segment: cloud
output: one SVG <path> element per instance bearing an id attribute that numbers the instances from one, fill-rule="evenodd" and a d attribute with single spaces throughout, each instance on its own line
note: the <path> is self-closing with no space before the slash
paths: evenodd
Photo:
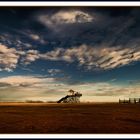
<path id="1" fill-rule="evenodd" d="M 48 43 L 48 41 L 47 41 L 40 35 L 32 33 L 30 33 L 29 36 L 33 41 L 39 41 L 37 42 L 43 45 Z M 26 44 L 25 43 L 25 45 L 26 45 Z"/>
<path id="2" fill-rule="evenodd" d="M 45 76 L 45 79 L 42 75 L 41 77 L 37 76 L 25 76 L 19 75 L 17 76 L 11 76 L 0 78 L 0 82 L 1 84 L 5 83 L 3 84 L 8 84 L 15 87 L 15 86 L 22 87 L 26 86 L 30 86 L 34 85 L 32 86 L 43 84 L 43 87 L 45 83 L 47 84 L 55 82 L 55 79 L 53 78 L 46 78 Z"/>
<path id="3" fill-rule="evenodd" d="M 34 40 L 39 40 L 40 39 L 39 35 L 35 34 L 30 34 L 29 36 Z"/>
<path id="4" fill-rule="evenodd" d="M 62 72 L 60 69 L 48 69 L 47 72 L 52 76 L 53 76 Z"/>
<path id="5" fill-rule="evenodd" d="M 74 9 L 53 8 L 52 10 L 45 11 L 39 10 L 37 15 L 35 11 L 35 20 L 37 20 L 49 28 L 49 27 L 53 27 L 50 29 L 57 30 L 57 28 L 60 32 L 55 33 L 51 30 L 47 30 L 42 27 L 36 30 L 33 28 L 20 31 L 11 27 L 3 28 L 8 30 L 8 32 L 1 33 L 0 40 L 5 46 L 9 50 L 15 50 L 11 54 L 12 56 L 4 54 L 0 56 L 3 62 L 0 63 L 0 71 L 13 71 L 19 65 L 27 65 L 32 63 L 39 59 L 47 60 L 52 61 L 64 61 L 70 63 L 77 63 L 80 68 L 84 68 L 88 70 L 108 70 L 117 68 L 128 65 L 140 60 L 139 34 L 138 33 L 137 27 L 131 29 L 135 24 L 137 16 L 133 13 L 134 14 L 131 19 L 128 12 L 127 16 L 120 13 L 116 13 L 116 11 L 108 10 L 104 9 L 102 10 L 86 8 Z M 36 21 L 30 20 L 31 25 L 34 23 L 36 27 L 40 27 Z M 46 37 L 49 43 L 47 47 L 44 45 L 47 44 Z M 110 13 L 115 13 L 118 14 L 114 16 Z M 51 47 L 57 49 L 50 50 Z M 23 50 L 21 55 L 19 50 Z M 138 34 L 130 34 L 134 32 Z M 13 37 L 13 32 L 15 34 Z"/>
<path id="6" fill-rule="evenodd" d="M 117 80 L 117 79 L 114 78 L 109 81 L 112 82 L 113 82 Z"/>
<path id="7" fill-rule="evenodd" d="M 94 19 L 94 17 L 89 14 L 89 13 L 78 10 L 61 10 L 52 14 L 47 14 L 46 12 L 39 15 L 37 16 L 39 17 L 37 17 L 40 22 L 45 25 L 51 27 L 58 26 L 56 25 L 72 24 L 79 23 L 77 24 L 84 23 L 88 23 L 93 21 Z"/>
<path id="8" fill-rule="evenodd" d="M 39 59 L 39 52 L 36 50 L 28 50 L 24 56 L 21 61 L 25 64 L 27 64 L 25 65 L 29 64 L 34 61 L 38 59 Z"/>
<path id="9" fill-rule="evenodd" d="M 0 44 L 0 71 L 6 71 L 10 72 L 14 70 L 18 65 L 22 63 L 22 64 L 24 63 L 25 65 L 29 64 L 39 58 L 38 53 L 38 51 L 36 50 L 29 50 L 25 51 L 17 50 L 16 48 L 12 48 L 8 47 L 5 45 Z"/>
<path id="10" fill-rule="evenodd" d="M 26 65 L 30 64 L 38 59 L 40 59 L 52 61 L 64 61 L 70 63 L 72 63 L 77 62 L 79 67 L 83 67 L 88 70 L 95 70 L 93 71 L 102 70 L 107 70 L 117 68 L 128 65 L 134 62 L 140 61 L 140 47 L 133 47 L 135 46 L 128 47 L 116 46 L 112 47 L 102 46 L 95 47 L 97 46 L 83 45 L 85 44 L 82 45 L 69 48 L 57 48 L 51 51 L 45 52 L 47 53 L 42 53 L 37 50 L 31 50 L 23 51 L 17 50 L 14 48 L 8 48 L 8 47 L 4 45 L 0 45 L 0 70 L 11 71 L 16 68 L 18 64 Z M 58 73 L 58 71 L 56 70 L 50 70 L 47 72 L 52 73 Z"/>
<path id="11" fill-rule="evenodd" d="M 14 86 L 17 85 L 19 85 L 25 83 L 33 84 L 36 83 L 43 81 L 38 78 L 31 76 L 10 76 L 8 77 L 0 78 L 0 82 L 6 83 Z"/>
<path id="12" fill-rule="evenodd" d="M 37 100 L 50 101 L 48 100 L 56 101 L 63 97 L 67 95 L 69 89 L 72 89 L 79 92 L 83 94 L 82 98 L 80 99 L 83 101 L 87 101 L 92 99 L 92 101 L 96 101 L 96 97 L 101 100 L 104 101 L 104 98 L 108 99 L 112 97 L 116 99 L 116 100 L 121 97 L 132 97 L 131 93 L 133 92 L 133 96 L 139 96 L 140 90 L 140 89 L 139 85 L 135 85 L 135 84 L 130 86 L 128 85 L 115 85 L 108 82 L 88 82 L 73 84 L 69 84 L 69 79 L 67 79 L 67 81 L 60 78 L 52 78 L 41 76 L 25 76 L 20 75 L 16 76 L 9 76 L 1 78 L 0 79 L 0 100 L 3 101 L 7 101 L 12 100 L 16 101 L 33 100 Z M 90 97 L 95 97 L 93 98 Z"/>
<path id="13" fill-rule="evenodd" d="M 17 66 L 20 55 L 24 52 L 20 51 L 18 51 L 14 48 L 8 48 L 7 46 L 0 44 L 0 71 L 3 71 L 4 70 L 9 72 L 16 68 Z"/>
<path id="14" fill-rule="evenodd" d="M 139 61 L 140 59 L 140 55 L 139 50 L 140 52 L 140 47 L 136 47 L 138 48 L 132 46 L 127 48 L 124 48 L 120 46 L 110 47 L 100 47 L 85 45 L 81 45 L 77 47 L 65 48 L 57 48 L 51 51 L 49 51 L 43 54 L 36 50 L 28 50 L 22 60 L 24 63 L 25 64 L 30 64 L 30 63 L 39 59 L 54 61 L 65 61 L 69 63 L 78 62 L 80 68 L 82 66 L 89 70 L 107 70 L 116 68 L 131 64 L 133 62 Z M 56 72 L 56 70 L 51 70 L 47 72 Z"/>
<path id="15" fill-rule="evenodd" d="M 107 70 L 116 68 L 130 64 L 133 62 L 138 61 L 140 60 L 140 55 L 139 50 L 140 52 L 140 47 L 135 48 L 132 46 L 133 47 L 124 48 L 120 46 L 110 47 L 96 47 L 85 45 L 80 45 L 82 46 L 68 48 L 64 49 L 65 48 L 57 48 L 44 54 L 40 54 L 40 58 L 43 59 L 55 61 L 65 61 L 71 63 L 77 61 L 79 64 L 79 66 L 83 66 L 87 69 L 92 70 Z"/>
<path id="16" fill-rule="evenodd" d="M 4 82 L 0 82 L 0 88 L 3 88 L 11 86 L 11 84 Z"/>
<path id="17" fill-rule="evenodd" d="M 54 100 L 56 100 L 57 96 L 57 95 L 61 94 L 60 96 L 63 94 L 59 88 L 64 84 L 57 81 L 59 80 L 54 78 L 50 78 L 42 76 L 26 76 L 18 75 L 16 76 L 9 76 L 1 78 L 0 79 L 0 100 L 3 101 L 25 101 L 26 99 L 37 100 L 41 99 L 42 100 L 50 100 L 50 98 L 53 100 L 52 96 L 53 98 L 54 96 Z"/>

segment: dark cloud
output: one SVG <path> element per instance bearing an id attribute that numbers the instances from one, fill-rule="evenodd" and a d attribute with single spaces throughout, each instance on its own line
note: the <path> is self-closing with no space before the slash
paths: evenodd
<path id="1" fill-rule="evenodd" d="M 8 83 L 0 82 L 0 88 L 3 87 L 11 87 L 12 85 Z"/>
<path id="2" fill-rule="evenodd" d="M 55 7 L 43 7 L 15 8 L 9 7 L 0 9 L 0 68 L 0 76 L 5 77 L 6 79 L 0 77 L 1 98 L 6 96 L 10 99 L 27 97 L 36 96 L 37 98 L 43 95 L 43 97 L 48 94 L 50 97 L 58 94 L 65 95 L 65 92 L 70 88 L 80 91 L 81 90 L 83 94 L 90 94 L 92 96 L 114 96 L 129 95 L 130 88 L 123 86 L 126 84 L 132 84 L 133 86 L 132 91 L 137 90 L 135 94 L 139 94 L 139 89 L 140 49 L 140 25 L 139 27 L 140 19 L 140 8 L 132 7 Z M 100 84 L 101 81 L 111 84 Z M 128 83 L 128 80 L 133 80 L 133 82 Z M 16 76 L 12 77 L 6 78 L 8 76 Z M 118 84 L 118 87 L 113 85 Z"/>

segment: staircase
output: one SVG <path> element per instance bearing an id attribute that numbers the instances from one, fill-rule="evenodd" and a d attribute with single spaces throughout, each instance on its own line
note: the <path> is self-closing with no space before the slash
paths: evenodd
<path id="1" fill-rule="evenodd" d="M 61 98 L 61 99 L 56 102 L 58 103 L 80 103 L 80 97 L 83 95 L 81 93 L 75 92 L 74 94 L 74 91 L 72 95 L 66 95 L 66 96 Z"/>
<path id="2" fill-rule="evenodd" d="M 64 97 L 63 97 L 58 101 L 56 102 L 59 103 L 60 103 L 67 99 L 69 96 L 68 95 Z"/>

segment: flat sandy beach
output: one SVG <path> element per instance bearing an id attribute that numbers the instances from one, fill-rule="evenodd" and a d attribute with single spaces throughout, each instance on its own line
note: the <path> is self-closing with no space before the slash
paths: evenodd
<path id="1" fill-rule="evenodd" d="M 130 133 L 135 134 L 140 134 L 140 104 L 119 104 L 115 103 L 99 104 L 94 103 L 82 104 L 71 104 L 39 103 L 0 103 L 0 133 L 3 134 L 7 133 L 8 134 L 126 134 Z"/>

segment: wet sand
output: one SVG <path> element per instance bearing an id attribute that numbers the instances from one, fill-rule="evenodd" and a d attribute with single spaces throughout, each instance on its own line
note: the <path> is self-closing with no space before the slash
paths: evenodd
<path id="1" fill-rule="evenodd" d="M 107 103 L 97 104 L 93 103 L 83 104 L 61 104 L 49 103 L 51 104 L 45 103 L 0 103 L 0 134 L 140 134 L 140 104 L 127 104 Z"/>

